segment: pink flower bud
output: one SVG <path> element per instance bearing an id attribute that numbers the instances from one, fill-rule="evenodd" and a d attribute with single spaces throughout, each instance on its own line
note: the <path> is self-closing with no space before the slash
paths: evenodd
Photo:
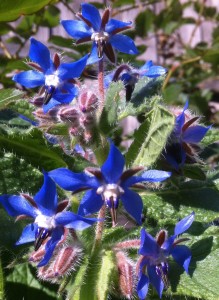
<path id="1" fill-rule="evenodd" d="M 90 112 L 95 111 L 98 105 L 98 99 L 96 95 L 91 91 L 89 90 L 85 90 L 87 91 L 82 92 L 79 97 L 78 101 L 80 110 L 84 113 Z"/>
<path id="2" fill-rule="evenodd" d="M 124 252 L 120 251 L 119 250 L 116 254 L 117 264 L 119 275 L 119 285 L 122 295 L 129 299 L 131 299 L 133 295 L 134 289 L 134 284 L 135 286 L 134 279 L 134 265 L 132 261 L 128 258 Z"/>
<path id="3" fill-rule="evenodd" d="M 81 255 L 81 249 L 75 246 L 66 246 L 68 247 L 63 247 L 58 253 L 54 261 L 53 270 L 55 276 L 58 277 L 63 276 L 70 273 L 75 267 L 78 263 L 80 259 Z"/>
<path id="4" fill-rule="evenodd" d="M 66 106 L 59 109 L 58 116 L 58 117 L 61 121 L 66 123 L 74 127 L 77 127 L 79 124 L 79 120 L 80 114 L 76 107 L 67 106 L 66 108 Z"/>

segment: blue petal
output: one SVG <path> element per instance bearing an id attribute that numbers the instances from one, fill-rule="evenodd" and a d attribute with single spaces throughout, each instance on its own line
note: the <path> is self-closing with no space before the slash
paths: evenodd
<path id="1" fill-rule="evenodd" d="M 75 173 L 65 168 L 60 168 L 47 172 L 49 176 L 61 187 L 66 190 L 71 191 L 76 191 L 82 188 L 95 188 L 99 187 L 99 183 L 97 179 L 93 176 L 90 176 L 84 173 Z"/>
<path id="2" fill-rule="evenodd" d="M 37 225 L 35 224 L 30 224 L 26 226 L 23 230 L 22 234 L 19 239 L 16 243 L 16 245 L 19 245 L 35 241 L 35 233 L 37 229 Z"/>
<path id="3" fill-rule="evenodd" d="M 46 245 L 46 253 L 44 257 L 38 265 L 37 267 L 41 267 L 47 264 L 51 258 L 57 244 L 61 239 L 64 232 L 64 231 L 63 227 L 58 227 L 53 230 L 51 238 L 49 240 Z"/>
<path id="4" fill-rule="evenodd" d="M 155 239 L 143 228 L 141 230 L 141 243 L 140 248 L 138 252 L 140 254 L 144 256 L 148 256 L 156 258 L 159 254 L 160 250 L 160 248 L 157 243 Z"/>
<path id="5" fill-rule="evenodd" d="M 52 96 L 54 97 L 50 99 L 49 103 L 43 105 L 43 109 L 44 113 L 46 113 L 52 108 L 58 105 L 64 104 L 68 104 L 72 102 L 72 101 L 77 95 L 77 93 L 75 94 L 57 93 Z"/>
<path id="6" fill-rule="evenodd" d="M 183 126 L 185 122 L 185 112 L 188 108 L 188 100 L 185 105 L 181 114 L 176 117 L 175 124 L 174 133 L 179 136 L 180 136 L 182 129 Z"/>
<path id="7" fill-rule="evenodd" d="M 195 125 L 197 126 L 192 126 L 187 128 L 184 132 L 182 138 L 183 141 L 187 143 L 199 143 L 203 138 L 207 132 L 211 127 L 212 126 L 206 127 L 205 127 L 199 125 Z"/>
<path id="8" fill-rule="evenodd" d="M 108 88 L 110 84 L 112 81 L 113 77 L 115 73 L 114 71 L 110 73 L 104 77 L 104 87 L 107 88 Z"/>
<path id="9" fill-rule="evenodd" d="M 127 187 L 139 182 L 159 182 L 163 181 L 171 176 L 172 173 L 170 172 L 155 170 L 149 170 L 144 172 L 139 176 L 135 176 L 131 177 L 126 180 L 123 181 L 121 185 Z"/>
<path id="10" fill-rule="evenodd" d="M 158 294 L 160 298 L 162 297 L 162 293 L 164 288 L 164 284 L 160 276 L 157 275 L 156 271 L 156 267 L 154 266 L 148 266 L 147 271 L 148 269 L 148 276 L 150 281 L 157 291 Z"/>
<path id="11" fill-rule="evenodd" d="M 149 282 L 149 278 L 147 276 L 142 273 L 138 282 L 137 289 L 137 291 L 139 299 L 144 300 L 148 292 Z"/>
<path id="12" fill-rule="evenodd" d="M 123 203 L 123 205 L 126 210 L 136 221 L 140 226 L 142 222 L 142 215 L 143 205 L 141 197 L 135 192 L 128 189 L 124 189 L 125 193 L 121 195 L 121 199 Z"/>
<path id="13" fill-rule="evenodd" d="M 116 148 L 112 142 L 110 142 L 110 148 L 108 156 L 101 168 L 101 171 L 107 183 L 117 183 L 123 172 L 124 167 L 125 163 L 125 160 L 123 156 L 117 147 Z"/>
<path id="14" fill-rule="evenodd" d="M 29 216 L 35 218 L 37 214 L 37 212 L 35 208 L 29 204 L 29 203 L 25 198 L 21 196 L 11 195 L 4 195 L 0 196 L 0 202 L 3 206 L 9 215 L 15 217 L 20 215 L 24 215 Z"/>
<path id="15" fill-rule="evenodd" d="M 90 4 L 84 3 L 81 4 L 82 10 L 82 16 L 91 23 L 91 24 L 93 28 L 96 32 L 99 32 L 101 24 L 101 19 L 100 14 L 97 8 L 94 6 Z"/>
<path id="16" fill-rule="evenodd" d="M 75 98 L 79 93 L 79 91 L 78 87 L 73 84 L 69 83 L 65 82 L 67 83 L 65 83 L 62 85 L 60 90 L 65 90 L 69 92 L 67 93 L 74 95 Z"/>
<path id="17" fill-rule="evenodd" d="M 153 64 L 152 60 L 150 60 L 146 62 L 143 66 L 139 68 L 139 71 L 145 71 L 152 67 L 153 65 Z"/>
<path id="18" fill-rule="evenodd" d="M 51 99 L 50 99 L 49 103 L 43 105 L 43 112 L 46 113 L 52 108 L 56 106 L 61 104 L 61 102 L 53 98 Z M 64 93 L 63 95 L 63 100 L 64 98 Z"/>
<path id="19" fill-rule="evenodd" d="M 187 273 L 188 273 L 189 263 L 190 265 L 191 257 L 192 255 L 190 250 L 187 246 L 183 245 L 177 245 L 173 247 L 171 253 L 170 253 L 173 257 L 176 262 L 184 268 Z"/>
<path id="20" fill-rule="evenodd" d="M 79 77 L 84 69 L 85 68 L 88 57 L 88 55 L 86 55 L 79 60 L 72 63 L 64 63 L 59 66 L 58 71 L 58 75 L 63 81 L 66 80 Z"/>
<path id="21" fill-rule="evenodd" d="M 77 40 L 90 37 L 94 31 L 82 21 L 72 20 L 62 20 L 61 23 L 64 28 L 68 34 Z"/>
<path id="22" fill-rule="evenodd" d="M 102 59 L 102 58 L 103 57 L 99 58 L 97 52 L 97 47 L 96 43 L 93 43 L 92 46 L 91 53 L 90 53 L 87 61 L 87 65 L 93 64 L 97 62 Z"/>
<path id="23" fill-rule="evenodd" d="M 131 21 L 127 22 L 123 22 L 118 20 L 112 19 L 110 19 L 108 23 L 107 23 L 105 27 L 105 31 L 110 34 L 111 33 L 115 30 L 124 28 L 124 30 L 127 26 L 131 26 L 132 24 L 132 22 Z"/>
<path id="24" fill-rule="evenodd" d="M 140 72 L 140 76 L 146 76 L 151 78 L 155 78 L 162 75 L 166 74 L 167 70 L 161 66 L 153 66 L 151 67 L 147 70 L 143 70 Z"/>
<path id="25" fill-rule="evenodd" d="M 170 252 L 172 248 L 174 242 L 177 237 L 176 235 L 173 235 L 171 236 L 166 240 L 164 242 L 161 246 L 163 250 L 164 249 L 166 251 L 164 252 L 166 256 L 169 256 L 170 254 Z"/>
<path id="26" fill-rule="evenodd" d="M 45 77 L 43 73 L 36 71 L 31 70 L 23 72 L 22 72 L 15 75 L 13 78 L 14 81 L 28 88 L 32 88 L 44 85 L 45 83 Z"/>
<path id="27" fill-rule="evenodd" d="M 33 38 L 30 39 L 31 42 L 29 54 L 30 59 L 40 65 L 44 72 L 50 68 L 53 63 L 50 57 L 50 53 L 48 49 L 45 45 L 38 41 Z"/>
<path id="28" fill-rule="evenodd" d="M 191 214 L 184 218 L 176 224 L 174 232 L 175 236 L 176 235 L 182 234 L 184 232 L 190 227 L 193 222 L 195 217 L 195 213 L 193 211 Z"/>
<path id="29" fill-rule="evenodd" d="M 83 216 L 98 212 L 103 205 L 104 203 L 101 196 L 96 193 L 96 190 L 91 190 L 87 192 L 86 192 L 81 201 L 78 210 L 78 214 Z"/>
<path id="30" fill-rule="evenodd" d="M 65 211 L 65 212 L 58 213 L 55 218 L 57 225 L 62 225 L 66 227 L 67 228 L 72 228 L 76 230 L 82 230 L 87 228 L 94 224 L 94 223 L 98 221 L 98 219 L 92 218 L 85 218 L 81 216 L 69 211 Z"/>
<path id="31" fill-rule="evenodd" d="M 114 48 L 124 53 L 131 54 L 137 54 L 139 53 L 135 45 L 133 40 L 129 37 L 121 34 L 117 34 L 110 37 L 109 42 Z"/>
<path id="32" fill-rule="evenodd" d="M 44 174 L 44 181 L 43 185 L 40 190 L 35 196 L 34 199 L 43 215 L 44 214 L 45 215 L 51 216 L 56 212 L 57 204 L 57 199 L 56 186 L 54 182 L 48 175 L 45 171 Z"/>

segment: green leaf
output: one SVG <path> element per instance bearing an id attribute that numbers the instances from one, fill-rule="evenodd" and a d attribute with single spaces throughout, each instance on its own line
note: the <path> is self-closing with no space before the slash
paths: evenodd
<path id="1" fill-rule="evenodd" d="M 27 193 L 31 193 L 36 192 L 39 187 L 39 183 L 41 180 L 42 175 L 39 171 L 29 164 L 28 164 L 26 160 L 18 158 L 14 154 L 10 153 L 4 153 L 4 156 L 0 151 L 0 179 L 1 177 L 0 186 L 0 194 L 16 194 L 21 191 L 25 191 Z"/>
<path id="2" fill-rule="evenodd" d="M 154 14 L 151 10 L 147 9 L 139 14 L 138 15 L 135 22 L 136 24 L 136 31 L 138 36 L 142 37 L 146 37 L 152 26 L 153 26 Z"/>
<path id="3" fill-rule="evenodd" d="M 65 38 L 60 36 L 53 35 L 49 40 L 49 42 L 54 44 L 60 47 L 63 47 L 72 49 L 73 47 L 73 40 L 69 38 Z"/>
<path id="4" fill-rule="evenodd" d="M 120 99 L 120 93 L 124 88 L 124 84 L 121 81 L 117 82 L 112 82 L 107 92 L 105 104 L 104 102 L 104 108 L 101 115 L 99 123 L 99 127 L 102 132 L 106 135 L 110 132 L 117 122 L 117 118 L 119 105 L 121 100 Z"/>
<path id="5" fill-rule="evenodd" d="M 219 186 L 218 173 L 216 177 L 213 173 L 207 181 L 192 180 L 182 183 L 177 187 L 169 187 L 165 189 L 152 193 L 148 191 L 141 194 L 144 204 L 147 209 L 147 214 L 156 220 L 159 227 L 169 223 L 173 223 L 173 220 L 177 221 L 178 218 L 182 218 L 194 211 L 196 215 L 196 221 L 205 222 L 211 222 L 218 217 L 219 213 L 218 198 L 219 200 Z"/>
<path id="6" fill-rule="evenodd" d="M 60 167 L 64 167 L 68 166 L 72 169 L 83 168 L 85 162 L 81 157 L 76 163 L 75 159 L 63 153 L 63 150 L 58 146 L 52 146 L 48 144 L 41 131 L 36 128 L 32 128 L 24 134 L 15 134 L 17 135 L 2 133 L 0 136 L 0 142 L 1 146 L 5 151 L 12 152 L 18 156 L 23 158 L 34 166 L 39 167 L 42 169 L 49 170 Z"/>
<path id="7" fill-rule="evenodd" d="M 107 296 L 109 292 L 109 288 L 111 283 L 111 280 L 112 272 L 114 268 L 114 257 L 112 251 L 106 251 L 103 256 L 100 270 L 98 275 L 97 288 L 97 296 L 98 300 L 102 300 L 107 299 Z"/>
<path id="8" fill-rule="evenodd" d="M 205 54 L 203 57 L 203 60 L 206 62 L 211 63 L 215 65 L 218 65 L 219 63 L 219 51 L 218 47 L 213 48 L 215 49 L 209 49 Z"/>
<path id="9" fill-rule="evenodd" d="M 177 265 L 176 263 L 172 263 L 170 267 L 169 277 L 173 293 L 173 298 L 175 299 L 174 295 L 181 295 L 185 297 L 192 296 L 196 299 L 212 300 L 219 299 L 219 295 L 218 282 L 219 278 L 218 274 L 219 262 L 219 248 L 218 227 L 211 226 L 203 234 L 197 237 L 193 237 L 190 243 L 190 248 L 192 252 L 192 259 L 191 261 L 189 275 L 184 272 L 182 274 L 182 268 Z"/>
<path id="10" fill-rule="evenodd" d="M 118 118 L 120 120 L 130 115 L 135 116 L 148 111 L 151 108 L 152 104 L 160 102 L 162 99 L 160 95 L 159 96 L 160 90 L 164 79 L 165 78 L 161 76 L 155 79 L 153 79 L 149 78 L 145 76 L 139 80 L 135 86 L 135 88 L 132 94 L 131 100 L 127 103 L 126 101 L 123 101 L 122 104 Z"/>
<path id="11" fill-rule="evenodd" d="M 0 23 L 0 34 L 1 36 L 8 33 L 8 32 L 13 30 L 13 27 L 8 24 L 4 23 Z"/>
<path id="12" fill-rule="evenodd" d="M 14 89 L 4 89 L 0 90 L 0 109 L 2 109 L 6 107 L 10 102 L 21 99 L 24 94 L 24 92 Z"/>
<path id="13" fill-rule="evenodd" d="M 167 110 L 163 107 L 157 104 L 146 116 L 146 120 L 140 126 L 138 130 L 134 134 L 134 140 L 129 149 L 126 155 L 126 162 L 128 166 L 133 164 L 142 166 L 147 167 L 151 166 L 156 160 L 160 154 L 163 149 L 172 130 L 174 125 L 174 116 Z"/>
<path id="14" fill-rule="evenodd" d="M 31 0 L 17 0 L 16 2 L 16 6 L 13 1 L 1 0 L 0 3 L 0 22 L 2 21 L 6 22 L 15 20 L 21 16 L 21 15 L 32 14 L 38 11 L 44 7 L 45 6 L 52 2 L 52 0 L 37 0 L 39 1 Z"/>
<path id="15" fill-rule="evenodd" d="M 215 142 L 218 142 L 219 140 L 219 130 L 217 129 L 211 129 L 210 131 L 209 129 L 205 136 L 202 140 L 201 143 L 205 145 L 206 146 Z"/>
<path id="16" fill-rule="evenodd" d="M 0 299 L 4 299 L 4 279 L 1 260 L 0 258 Z"/>
<path id="17" fill-rule="evenodd" d="M 201 180 L 203 181 L 206 180 L 206 175 L 202 169 L 201 169 L 200 165 L 194 164 L 187 164 L 183 166 L 183 170 L 184 176 L 192 179 Z"/>
<path id="18" fill-rule="evenodd" d="M 84 259 L 83 263 L 75 276 L 73 276 L 71 281 L 70 282 L 67 287 L 68 293 L 68 298 L 66 299 L 73 300 L 82 300 L 80 297 L 80 291 L 82 287 L 83 289 L 84 279 L 85 279 L 84 276 L 85 276 L 88 265 L 88 260 L 86 259 Z"/>
<path id="19" fill-rule="evenodd" d="M 6 291 L 7 291 L 6 295 L 7 299 L 13 299 L 16 291 L 16 299 L 29 299 L 38 300 L 38 299 L 57 300 L 61 298 L 57 297 L 56 287 L 52 286 L 53 285 L 44 284 L 35 277 L 36 270 L 27 263 L 24 264 L 17 265 L 10 274 L 6 277 Z"/>

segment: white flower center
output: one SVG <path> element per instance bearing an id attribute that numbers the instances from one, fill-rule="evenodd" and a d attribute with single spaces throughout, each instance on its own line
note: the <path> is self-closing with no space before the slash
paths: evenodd
<path id="1" fill-rule="evenodd" d="M 101 194 L 104 200 L 113 199 L 115 202 L 119 197 L 120 195 L 124 193 L 124 191 L 119 185 L 115 184 L 107 184 L 100 186 L 97 190 L 97 194 Z"/>
<path id="2" fill-rule="evenodd" d="M 37 227 L 44 228 L 49 229 L 49 230 L 54 228 L 56 227 L 55 216 L 53 216 L 51 217 L 40 214 L 36 217 L 34 224 L 35 223 L 39 226 Z"/>
<path id="3" fill-rule="evenodd" d="M 99 42 L 102 43 L 108 41 L 109 37 L 109 34 L 106 32 L 94 32 L 91 36 L 91 40 L 97 43 Z"/>
<path id="4" fill-rule="evenodd" d="M 54 86 L 55 88 L 59 86 L 61 82 L 58 76 L 56 75 L 58 74 L 53 74 L 51 75 L 45 75 L 45 85 L 48 86 Z"/>

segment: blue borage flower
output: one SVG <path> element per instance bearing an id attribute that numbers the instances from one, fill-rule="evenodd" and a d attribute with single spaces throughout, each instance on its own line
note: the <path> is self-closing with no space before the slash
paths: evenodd
<path id="1" fill-rule="evenodd" d="M 151 61 L 146 62 L 143 66 L 138 69 L 130 67 L 130 65 L 126 64 L 122 64 L 114 71 L 113 71 L 106 76 L 105 76 L 104 80 L 104 84 L 106 88 L 108 88 L 110 83 L 113 82 L 117 82 L 119 79 L 123 82 L 126 89 L 126 100 L 130 100 L 131 96 L 136 84 L 140 78 L 145 76 L 151 78 L 156 78 L 162 75 L 166 74 L 167 70 L 164 67 L 160 66 L 156 66 L 152 64 L 154 63 L 150 60 Z"/>
<path id="2" fill-rule="evenodd" d="M 42 86 L 44 87 L 44 93 L 45 91 L 43 109 L 45 113 L 50 109 L 55 106 L 59 104 L 67 104 L 71 102 L 78 93 L 78 89 L 75 85 L 74 79 L 80 76 L 84 68 L 85 68 L 88 56 L 87 55 L 75 62 L 71 63 L 60 63 L 59 55 L 55 54 L 54 61 L 52 61 L 49 50 L 45 45 L 31 37 L 30 42 L 31 42 L 30 46 L 29 57 L 33 62 L 27 64 L 31 66 L 36 69 L 34 70 L 25 71 L 17 74 L 13 77 L 14 81 L 28 88 L 32 88 Z"/>
<path id="3" fill-rule="evenodd" d="M 177 236 L 181 234 L 187 230 L 191 225 L 194 220 L 195 215 L 193 211 L 191 214 L 184 218 L 179 222 L 175 226 L 174 234 L 168 238 L 166 230 L 161 230 L 158 234 L 156 240 L 144 229 L 141 230 L 141 242 L 139 252 L 141 256 L 138 261 L 137 266 L 137 271 L 139 278 L 137 289 L 138 294 L 139 298 L 143 300 L 146 296 L 148 291 L 149 283 L 151 283 L 155 288 L 160 298 L 162 295 L 163 289 L 169 285 L 167 276 L 168 268 L 168 257 L 171 255 L 177 263 L 183 267 L 188 274 L 188 270 L 191 258 L 191 252 L 187 246 L 183 245 L 177 245 L 180 243 L 189 239 L 184 238 L 178 240 Z"/>
<path id="4" fill-rule="evenodd" d="M 140 196 L 130 188 L 134 187 L 138 188 L 137 184 L 141 182 L 157 182 L 162 181 L 169 177 L 172 173 L 163 171 L 153 170 L 146 171 L 138 176 L 132 176 L 144 169 L 142 167 L 138 167 L 126 170 L 123 172 L 125 161 L 123 156 L 120 151 L 117 149 L 111 141 L 109 154 L 105 162 L 100 169 L 90 168 L 86 168 L 87 172 L 75 173 L 65 168 L 61 168 L 53 170 L 48 173 L 54 180 L 59 185 L 64 189 L 69 191 L 73 191 L 74 193 L 85 190 L 89 190 L 85 194 L 80 203 L 78 213 L 81 215 L 88 215 L 99 211 L 104 204 L 110 209 L 113 225 L 115 225 L 116 219 L 116 210 L 119 204 L 119 200 L 120 198 L 126 211 L 136 220 L 138 224 L 142 223 L 141 217 L 143 206 L 142 200 Z"/>
<path id="5" fill-rule="evenodd" d="M 10 216 L 17 217 L 17 219 L 25 217 L 30 217 L 34 219 L 33 223 L 29 224 L 25 227 L 21 236 L 15 245 L 18 245 L 35 241 L 35 252 L 39 249 L 43 242 L 46 242 L 45 255 L 38 265 L 38 267 L 46 265 L 51 258 L 57 244 L 62 238 L 65 230 L 71 229 L 82 230 L 90 226 L 98 220 L 93 218 L 85 218 L 72 212 L 66 210 L 68 203 L 66 200 L 57 204 L 57 197 L 56 186 L 53 180 L 44 172 L 44 183 L 40 190 L 33 199 L 29 195 L 21 194 L 20 196 L 16 195 L 4 195 L 0 196 L 0 202 L 6 210 Z"/>
<path id="6" fill-rule="evenodd" d="M 152 61 L 150 60 L 145 63 L 142 67 L 138 68 L 134 68 L 127 64 L 122 64 L 114 71 L 105 76 L 104 82 L 106 89 L 112 81 L 116 81 L 121 80 L 123 81 L 124 85 L 132 85 L 137 83 L 138 79 L 145 76 L 151 78 L 156 78 L 162 75 L 165 75 L 167 71 L 168 70 L 163 67 L 154 65 Z"/>
<path id="7" fill-rule="evenodd" d="M 91 53 L 88 62 L 89 64 L 97 62 L 100 59 L 102 59 L 104 53 L 111 62 L 114 63 L 116 62 L 115 54 L 113 48 L 124 53 L 131 54 L 138 54 L 138 50 L 137 50 L 133 41 L 130 37 L 119 34 L 118 33 L 131 28 L 133 22 L 124 22 L 114 19 L 110 19 L 110 9 L 108 8 L 104 11 L 102 19 L 98 10 L 95 6 L 85 3 L 81 3 L 81 13 L 77 13 L 76 16 L 81 20 L 65 20 L 61 21 L 61 23 L 69 35 L 76 39 L 76 44 L 80 44 L 86 42 L 92 41 L 93 43 Z"/>
<path id="8" fill-rule="evenodd" d="M 175 122 L 175 126 L 170 138 L 170 142 L 167 146 L 163 153 L 168 163 L 177 170 L 184 165 L 187 158 L 189 158 L 194 161 L 196 154 L 196 149 L 199 143 L 204 137 L 207 132 L 212 126 L 205 127 L 200 125 L 194 124 L 200 117 L 198 116 L 190 118 L 191 119 L 186 118 L 186 111 L 188 108 L 188 100 L 183 109 L 182 113 L 177 116 Z"/>

